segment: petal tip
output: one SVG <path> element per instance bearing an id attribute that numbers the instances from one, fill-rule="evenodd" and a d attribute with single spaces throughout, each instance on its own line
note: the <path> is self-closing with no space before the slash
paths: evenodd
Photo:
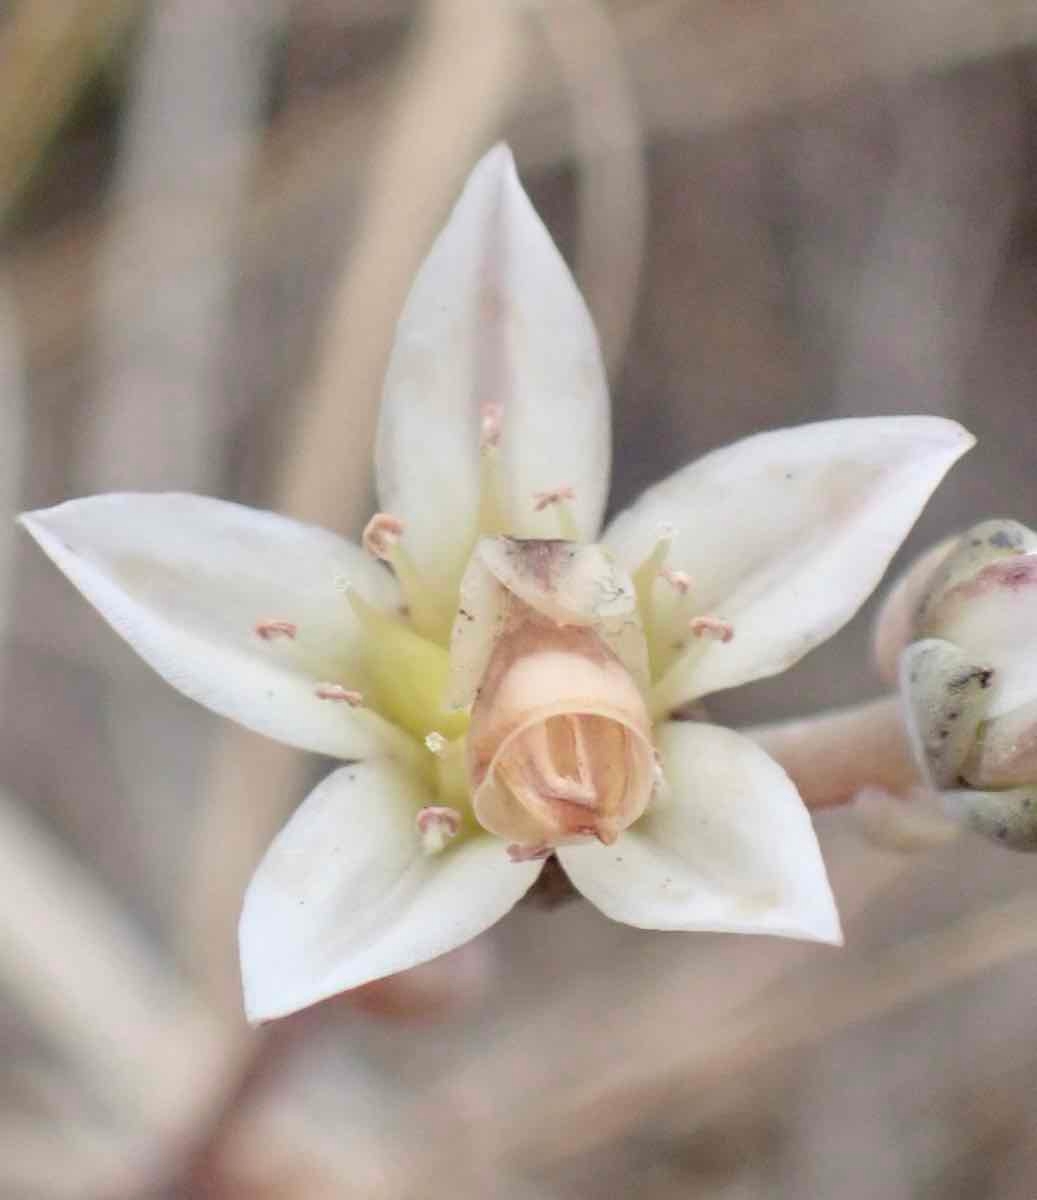
<path id="1" fill-rule="evenodd" d="M 290 969 L 280 956 L 273 956 L 275 939 L 271 934 L 269 916 L 270 895 L 259 896 L 258 878 L 254 876 L 246 891 L 238 926 L 239 958 L 244 1016 L 249 1026 L 256 1028 L 310 1006 L 331 993 L 319 994 L 319 990 L 311 987 L 303 996 L 290 986 Z"/>
<path id="2" fill-rule="evenodd" d="M 959 455 L 963 454 L 974 447 L 977 442 L 976 436 L 959 422 L 948 418 L 935 417 L 931 420 L 938 421 L 945 434 L 948 447 L 956 450 Z"/>
<path id="3" fill-rule="evenodd" d="M 484 170 L 504 174 L 509 172 L 514 173 L 516 169 L 514 156 L 509 144 L 504 141 L 498 141 L 485 153 L 476 165 L 475 170 Z"/>
<path id="4" fill-rule="evenodd" d="M 833 899 L 829 911 L 822 914 L 817 914 L 817 917 L 801 935 L 808 940 L 841 949 L 845 944 L 845 938 L 839 914 Z"/>
<path id="5" fill-rule="evenodd" d="M 50 518 L 66 505 L 60 504 L 49 508 L 23 512 L 15 516 L 15 523 L 27 532 L 46 555 L 60 567 L 56 552 L 61 548 L 68 549 L 61 545 L 61 539 Z"/>
<path id="6" fill-rule="evenodd" d="M 910 433 L 917 435 L 919 441 L 937 450 L 942 458 L 944 454 L 949 454 L 952 462 L 971 449 L 976 445 L 977 439 L 970 431 L 957 421 L 950 418 L 933 415 L 913 415 L 894 419 L 903 423 Z M 874 418 L 881 421 L 889 418 Z"/>
<path id="7" fill-rule="evenodd" d="M 39 530 L 43 523 L 41 519 L 45 516 L 49 509 L 20 512 L 14 518 L 14 523 L 27 531 L 34 539 L 39 540 Z"/>
<path id="8" fill-rule="evenodd" d="M 497 190 L 516 186 L 521 187 L 513 154 L 509 145 L 503 141 L 495 144 L 476 162 L 469 174 L 464 187 L 464 192 L 480 192 L 486 190 L 491 193 Z"/>

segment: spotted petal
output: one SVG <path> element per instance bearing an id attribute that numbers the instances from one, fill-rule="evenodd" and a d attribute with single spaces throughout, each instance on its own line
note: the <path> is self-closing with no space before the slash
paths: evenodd
<path id="1" fill-rule="evenodd" d="M 778 764 L 747 738 L 721 727 L 694 723 L 667 723 L 657 731 L 667 786 L 645 816 L 613 845 L 584 844 L 561 847 L 557 853 L 575 888 L 611 918 L 641 928 L 771 934 L 839 944 L 841 939 L 840 923 L 810 818 L 793 784 Z"/>
<path id="2" fill-rule="evenodd" d="M 533 495 L 568 485 L 573 491 L 572 511 L 581 540 L 592 541 L 599 527 L 608 485 L 610 446 L 607 382 L 591 317 L 565 264 L 519 182 L 509 149 L 498 145 L 477 164 L 451 216 L 417 276 L 399 322 L 385 384 L 377 444 L 378 489 L 382 508 L 405 520 L 407 546 L 425 575 L 445 586 L 455 586 L 476 536 L 480 497 L 480 429 L 484 406 L 500 407 L 499 465 L 506 519 L 500 531 L 527 537 L 559 536 L 557 517 L 550 509 L 536 513 Z"/>
<path id="3" fill-rule="evenodd" d="M 655 692 L 656 710 L 663 713 L 694 698 L 783 671 L 846 624 L 876 585 L 892 557 L 947 470 L 975 441 L 959 424 L 935 417 L 889 417 L 825 422 L 759 434 L 712 453 L 649 490 L 608 528 L 604 540 L 632 571 L 646 559 L 666 527 L 674 532 L 668 565 L 690 575 L 691 591 L 685 600 L 661 582 L 654 584 L 655 638 L 673 657 Z M 735 637 L 726 643 L 688 637 L 690 616 L 715 615 L 732 624 Z"/>
<path id="4" fill-rule="evenodd" d="M 397 588 L 389 575 L 352 544 L 328 532 L 269 513 L 210 498 L 178 494 L 110 494 L 79 500 L 23 516 L 21 521 L 52 560 L 116 630 L 168 682 L 194 700 L 257 731 L 298 747 L 346 759 L 396 748 L 399 753 L 414 753 L 410 741 L 370 711 L 318 698 L 315 687 L 324 681 L 355 687 L 360 632 L 340 588 L 344 578 L 375 605 L 394 606 Z M 256 626 L 275 619 L 296 625 L 296 636 L 260 637 Z"/>
<path id="5" fill-rule="evenodd" d="M 434 802 L 417 778 L 391 761 L 371 760 L 339 769 L 314 790 L 272 844 L 247 890 L 239 931 L 247 1016 L 253 1023 L 281 1016 L 337 993 L 417 965 L 465 943 L 498 921 L 533 884 L 542 863 L 509 863 L 503 843 L 485 833 L 473 833 L 434 856 L 423 853 L 415 821 L 419 809 Z"/>

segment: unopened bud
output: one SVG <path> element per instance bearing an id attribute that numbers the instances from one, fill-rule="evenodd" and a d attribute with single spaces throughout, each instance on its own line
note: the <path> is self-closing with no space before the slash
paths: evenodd
<path id="1" fill-rule="evenodd" d="M 943 796 L 945 810 L 961 824 L 1001 844 L 1020 850 L 1037 850 L 1037 535 L 1015 521 L 998 519 L 976 525 L 948 549 L 917 593 L 911 625 L 915 640 L 901 655 L 900 683 L 909 730 L 919 765 Z"/>

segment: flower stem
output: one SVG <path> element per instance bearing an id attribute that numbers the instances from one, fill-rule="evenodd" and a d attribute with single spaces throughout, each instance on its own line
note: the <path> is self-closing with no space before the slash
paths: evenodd
<path id="1" fill-rule="evenodd" d="M 752 728 L 744 731 L 782 765 L 795 783 L 809 809 L 847 804 L 863 787 L 876 786 L 900 795 L 919 783 L 896 698 L 891 696 L 852 707 L 775 725 Z"/>

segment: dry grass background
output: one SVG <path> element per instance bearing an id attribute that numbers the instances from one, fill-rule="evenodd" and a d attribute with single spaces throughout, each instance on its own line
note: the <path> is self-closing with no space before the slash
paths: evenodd
<path id="1" fill-rule="evenodd" d="M 192 489 L 275 508 L 355 534 L 369 510 L 371 432 L 393 323 L 414 270 L 477 154 L 501 136 L 512 142 L 527 186 L 574 267 L 603 333 L 614 387 L 615 505 L 704 449 L 763 427 L 834 415 L 933 411 L 962 419 L 981 439 L 921 520 L 908 552 L 975 518 L 1006 513 L 1034 523 L 1034 384 L 1037 379 L 1037 7 L 1025 0 L 770 0 L 247 0 L 227 6 L 211 0 L 11 0 L 0 16 L 0 524 L 0 1197 L 37 1198 L 610 1197 L 1033 1198 L 1037 1195 L 1037 884 L 1033 861 L 968 840 L 911 857 L 871 844 L 846 810 L 817 819 L 849 935 L 844 952 L 758 939 L 645 934 L 614 925 L 581 904 L 520 908 L 467 956 L 249 1034 L 240 1017 L 233 929 L 242 888 L 256 859 L 321 765 L 229 727 L 166 690 L 11 527 L 13 512 L 104 489 Z M 788 676 L 719 699 L 719 716 L 742 724 L 875 695 L 866 615 Z"/>

